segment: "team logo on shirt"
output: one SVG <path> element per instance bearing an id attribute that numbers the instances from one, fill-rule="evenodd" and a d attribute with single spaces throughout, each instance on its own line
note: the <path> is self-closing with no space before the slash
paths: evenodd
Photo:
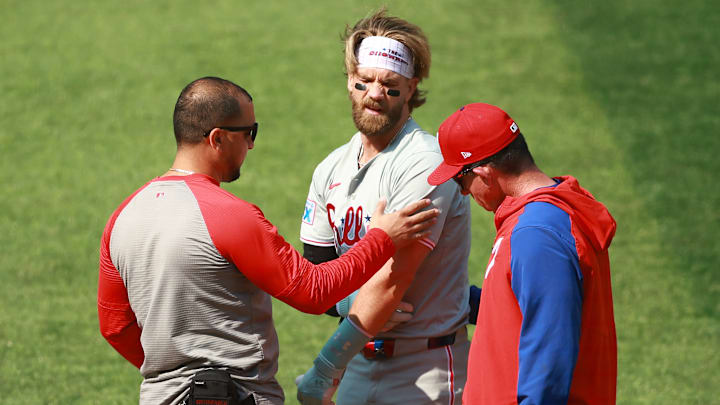
<path id="1" fill-rule="evenodd" d="M 305 204 L 304 213 L 302 217 L 302 222 L 303 222 L 309 225 L 313 225 L 315 216 L 316 203 L 313 201 L 308 199 Z"/>
<path id="2" fill-rule="evenodd" d="M 336 207 L 332 204 L 328 202 L 327 207 L 328 221 L 335 234 L 335 238 L 336 242 L 339 246 L 344 245 L 351 246 L 358 242 L 364 235 L 366 231 L 365 224 L 371 220 L 371 215 L 365 215 L 362 206 L 353 207 L 349 207 L 343 217 L 341 217 L 338 224 L 334 221 Z"/>
<path id="3" fill-rule="evenodd" d="M 488 276 L 495 263 L 495 260 L 504 237 L 500 237 L 495 243 L 492 249 L 491 254 L 491 259 L 486 269 L 484 278 L 487 279 Z"/>

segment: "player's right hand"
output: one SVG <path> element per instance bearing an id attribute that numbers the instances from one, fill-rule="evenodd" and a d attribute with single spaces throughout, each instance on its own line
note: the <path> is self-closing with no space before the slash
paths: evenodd
<path id="1" fill-rule="evenodd" d="M 339 380 L 326 376 L 320 372 L 313 366 L 304 374 L 296 377 L 295 382 L 298 388 L 297 393 L 297 398 L 301 405 L 335 405 L 332 398 L 339 384 Z"/>
<path id="2" fill-rule="evenodd" d="M 395 311 L 391 314 L 390 318 L 380 330 L 382 332 L 386 332 L 392 329 L 396 326 L 402 323 L 409 321 L 413 316 L 412 312 L 414 308 L 411 304 L 407 302 L 401 301 Z"/>
<path id="3" fill-rule="evenodd" d="M 439 210 L 435 208 L 428 210 L 417 212 L 419 210 L 429 206 L 432 202 L 428 199 L 420 200 L 409 204 L 405 207 L 393 213 L 385 214 L 385 210 L 387 203 L 386 199 L 381 199 L 378 203 L 374 212 L 370 223 L 368 229 L 376 227 L 385 231 L 392 240 L 396 248 L 399 249 L 421 238 L 429 236 L 430 233 L 429 228 L 437 221 L 436 218 L 439 214 Z"/>

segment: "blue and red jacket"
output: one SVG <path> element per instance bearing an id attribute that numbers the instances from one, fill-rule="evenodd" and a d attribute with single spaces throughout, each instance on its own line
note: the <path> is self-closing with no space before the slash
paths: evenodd
<path id="1" fill-rule="evenodd" d="M 496 238 L 485 274 L 477 324 L 471 346 L 466 387 L 463 399 L 463 404 L 615 404 L 617 349 L 613 310 L 608 248 L 615 233 L 616 223 L 606 208 L 578 184 L 576 179 L 568 176 L 556 178 L 557 186 L 541 188 L 517 198 L 506 198 L 495 213 Z"/>

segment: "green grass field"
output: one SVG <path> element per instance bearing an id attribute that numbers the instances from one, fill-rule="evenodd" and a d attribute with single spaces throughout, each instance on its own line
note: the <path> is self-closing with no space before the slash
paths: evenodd
<path id="1" fill-rule="evenodd" d="M 136 404 L 140 374 L 108 345 L 99 334 L 96 311 L 98 244 L 106 219 L 122 199 L 146 181 L 166 171 L 174 156 L 171 113 L 180 88 L 195 78 L 214 74 L 240 83 L 253 94 L 260 133 L 239 181 L 224 187 L 260 207 L 286 238 L 297 247 L 300 218 L 313 166 L 354 132 L 342 69 L 341 30 L 383 3 L 376 1 L 324 1 L 232 2 L 155 1 L 97 2 L 0 0 L 0 404 Z M 718 172 L 720 69 L 720 6 L 708 0 L 583 2 L 530 0 L 525 2 L 452 0 L 440 2 L 418 0 L 389 2 L 390 11 L 422 26 L 434 51 L 430 78 L 421 86 L 429 91 L 428 102 L 413 115 L 428 131 L 435 132 L 441 121 L 462 104 L 481 100 L 504 107 L 520 125 L 541 168 L 553 175 L 572 174 L 610 208 L 619 225 L 611 253 L 618 345 L 618 404 L 720 404 L 720 219 L 720 189 L 711 178 Z M 335 325 L 332 319 L 301 314 L 276 301 L 275 317 L 281 345 L 279 378 L 289 403 L 295 403 L 294 376 L 305 371 Z M 491 215 L 474 206 L 471 281 L 480 284 L 494 234 Z"/>

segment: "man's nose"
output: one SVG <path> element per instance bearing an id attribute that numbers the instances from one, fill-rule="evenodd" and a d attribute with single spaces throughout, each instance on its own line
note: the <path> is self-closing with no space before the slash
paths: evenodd
<path id="1" fill-rule="evenodd" d="M 386 89 L 385 88 L 385 87 L 378 83 L 372 83 L 368 85 L 368 96 L 374 100 L 378 100 L 384 98 Z"/>

